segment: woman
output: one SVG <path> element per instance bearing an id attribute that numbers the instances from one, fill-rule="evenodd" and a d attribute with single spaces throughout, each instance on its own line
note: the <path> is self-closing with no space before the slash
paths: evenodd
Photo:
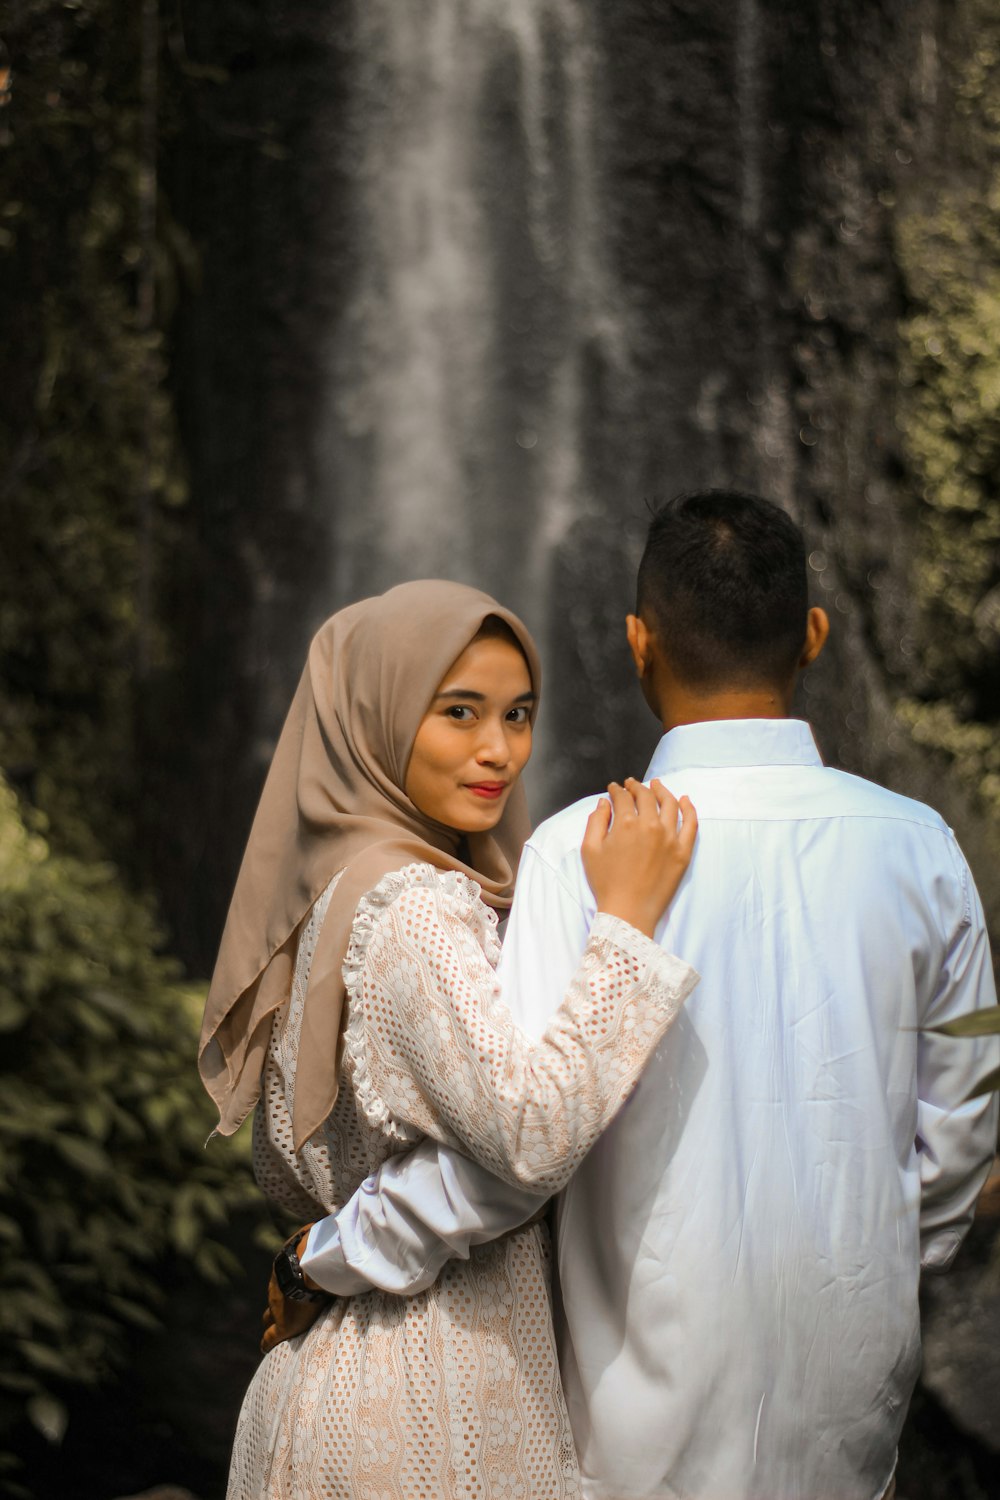
<path id="1" fill-rule="evenodd" d="M 276 751 L 239 876 L 208 1001 L 201 1055 L 202 1075 L 220 1107 L 220 1131 L 234 1131 L 260 1095 L 255 1127 L 255 1168 L 263 1191 L 291 1212 L 310 1219 L 337 1209 L 385 1158 L 428 1135 L 456 1146 L 505 1179 L 556 1192 L 621 1104 L 698 976 L 651 941 L 653 928 L 685 871 L 695 834 L 694 810 L 663 794 L 616 788 L 616 828 L 605 803 L 588 825 L 584 859 L 600 910 L 579 971 L 543 1039 L 529 1042 L 496 999 L 496 912 L 508 906 L 528 817 L 518 777 L 528 757 L 540 675 L 535 647 L 520 621 L 484 594 L 450 583 L 408 584 L 340 612 L 320 629 Z M 310 1330 L 267 1353 L 245 1399 L 235 1442 L 229 1500 L 374 1500 L 471 1495 L 554 1498 L 578 1493 L 578 1472 L 556 1363 L 549 1304 L 547 1231 L 539 1222 L 450 1266 L 432 1289 L 405 1302 L 376 1292 L 331 1302 Z"/>

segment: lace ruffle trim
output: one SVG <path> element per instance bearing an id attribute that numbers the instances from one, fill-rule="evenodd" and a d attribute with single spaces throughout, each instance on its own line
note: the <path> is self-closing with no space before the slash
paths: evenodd
<path id="1" fill-rule="evenodd" d="M 342 972 L 349 1006 L 344 1036 L 345 1054 L 350 1063 L 357 1107 L 369 1125 L 394 1140 L 407 1145 L 422 1138 L 422 1133 L 395 1118 L 375 1087 L 369 1067 L 366 1033 L 366 1017 L 361 982 L 367 950 L 383 913 L 408 889 L 423 887 L 441 892 L 452 912 L 466 924 L 483 948 L 491 965 L 495 968 L 500 954 L 495 912 L 480 900 L 481 886 L 459 871 L 441 871 L 428 864 L 418 862 L 389 873 L 361 898 L 353 923 Z"/>

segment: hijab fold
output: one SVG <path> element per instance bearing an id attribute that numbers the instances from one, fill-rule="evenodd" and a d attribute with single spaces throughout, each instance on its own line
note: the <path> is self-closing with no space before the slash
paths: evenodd
<path id="1" fill-rule="evenodd" d="M 540 665 L 533 641 L 520 620 L 483 592 L 443 581 L 407 583 L 338 612 L 318 630 L 275 751 L 235 887 L 208 996 L 199 1049 L 200 1075 L 220 1111 L 219 1134 L 234 1134 L 259 1097 L 273 1013 L 290 998 L 299 931 L 312 906 L 337 872 L 343 871 L 326 914 L 310 970 L 296 1070 L 293 1133 L 296 1150 L 322 1124 L 337 1098 L 345 998 L 342 967 L 358 902 L 384 875 L 416 860 L 463 873 L 480 883 L 485 901 L 500 910 L 510 905 L 519 854 L 530 829 L 523 787 L 516 785 L 494 830 L 463 837 L 421 813 L 402 790 L 413 742 L 439 683 L 489 615 L 508 624 L 524 651 L 536 695 L 540 686 Z"/>

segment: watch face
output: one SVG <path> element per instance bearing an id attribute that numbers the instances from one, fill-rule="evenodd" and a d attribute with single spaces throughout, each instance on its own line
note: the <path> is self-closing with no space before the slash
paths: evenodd
<path id="1" fill-rule="evenodd" d="M 308 1287 L 296 1254 L 286 1246 L 276 1256 L 273 1265 L 274 1273 L 279 1289 L 284 1297 L 294 1301 L 319 1302 L 327 1300 L 329 1295 L 320 1289 L 314 1290 Z"/>
<path id="2" fill-rule="evenodd" d="M 274 1263 L 274 1271 L 278 1286 L 283 1295 L 294 1300 L 300 1300 L 306 1290 L 300 1269 L 296 1261 L 293 1269 L 287 1249 L 283 1249 L 277 1253 Z"/>

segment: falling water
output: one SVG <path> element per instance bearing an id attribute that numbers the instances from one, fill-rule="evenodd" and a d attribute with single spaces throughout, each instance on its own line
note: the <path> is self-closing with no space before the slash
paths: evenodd
<path id="1" fill-rule="evenodd" d="M 408 577 L 440 574 L 484 585 L 520 611 L 545 636 L 551 560 L 572 521 L 592 505 L 583 455 L 587 370 L 596 346 L 606 364 L 625 366 L 622 320 L 605 263 L 594 139 L 594 50 L 581 0 L 436 0 L 420 8 L 366 0 L 357 13 L 352 232 L 364 253 L 331 349 L 326 481 L 337 506 L 335 592 L 339 602 Z"/>
<path id="2" fill-rule="evenodd" d="M 739 220 L 743 239 L 747 297 L 756 323 L 755 400 L 758 415 L 754 443 L 757 459 L 759 489 L 784 505 L 799 521 L 802 517 L 795 496 L 794 428 L 786 360 L 776 346 L 772 289 L 764 267 L 763 242 L 767 226 L 763 157 L 766 122 L 762 22 L 760 0 L 739 0 L 736 18 L 736 95 L 740 157 L 740 191 Z"/>

